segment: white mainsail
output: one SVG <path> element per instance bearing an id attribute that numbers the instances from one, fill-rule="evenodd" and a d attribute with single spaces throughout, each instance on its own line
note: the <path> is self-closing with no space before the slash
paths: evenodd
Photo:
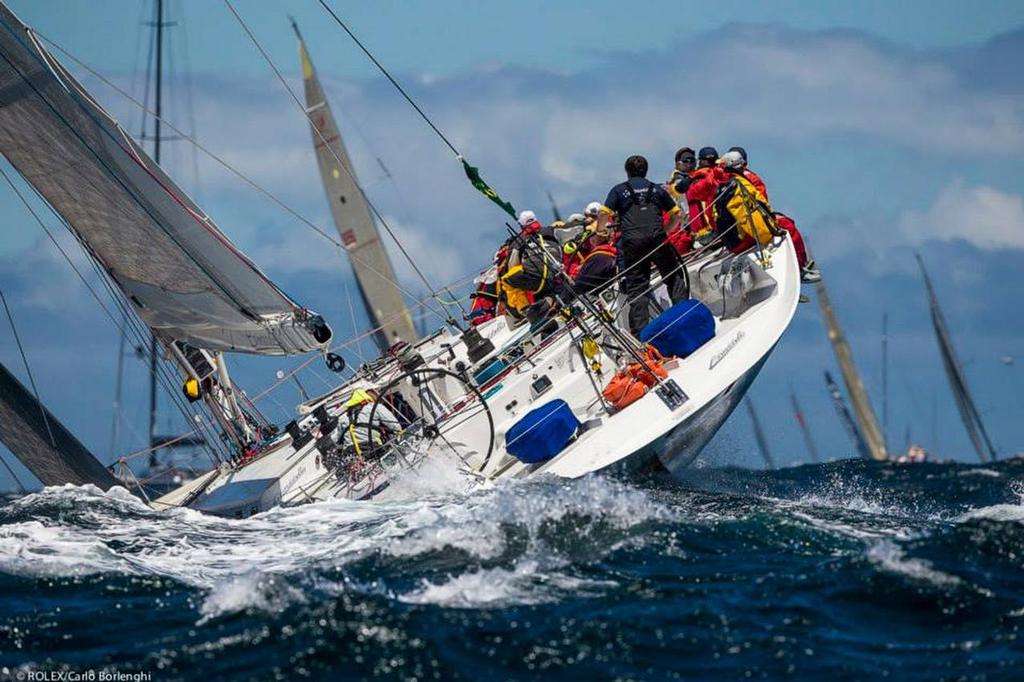
<path id="1" fill-rule="evenodd" d="M 348 252 L 361 295 L 372 326 L 378 329 L 375 338 L 382 352 L 397 341 L 414 342 L 417 338 L 413 322 L 396 282 L 395 273 L 372 217 L 369 206 L 356 180 L 355 172 L 301 35 L 293 23 L 298 40 L 305 89 L 306 109 L 311 121 L 311 131 L 320 171 L 331 210 L 342 243 Z"/>
<path id="2" fill-rule="evenodd" d="M 176 340 L 209 350 L 272 354 L 294 354 L 322 349 L 331 336 L 321 317 L 295 304 L 234 246 L 209 217 L 158 167 L 117 121 L 104 111 L 13 13 L 0 2 L 0 151 L 67 223 L 126 296 L 145 323 L 166 342 Z"/>

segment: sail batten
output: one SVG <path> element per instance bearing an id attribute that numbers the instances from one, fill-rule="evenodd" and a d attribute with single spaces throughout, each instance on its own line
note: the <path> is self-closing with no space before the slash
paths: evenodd
<path id="1" fill-rule="evenodd" d="M 920 254 L 915 253 L 924 281 L 928 295 L 930 315 L 947 378 L 963 423 L 973 446 L 982 462 L 997 460 L 997 453 L 988 435 L 967 385 L 966 376 L 953 347 L 949 332 L 931 281 Z"/>
<path id="2" fill-rule="evenodd" d="M 342 243 L 348 254 L 362 300 L 371 324 L 375 328 L 374 339 L 382 352 L 397 341 L 414 342 L 418 336 L 400 290 L 396 285 L 397 280 L 393 266 L 381 240 L 367 201 L 357 183 L 353 167 L 342 137 L 302 38 L 293 23 L 298 40 L 304 84 L 306 111 L 309 116 L 313 144 L 330 209 Z"/>
<path id="3" fill-rule="evenodd" d="M 0 4 L 0 151 L 86 245 L 89 252 L 124 293 L 144 322 L 165 340 L 178 340 L 211 350 L 274 354 L 293 354 L 321 349 L 329 334 L 321 319 L 297 305 L 264 275 L 216 226 L 43 46 L 6 6 Z"/>

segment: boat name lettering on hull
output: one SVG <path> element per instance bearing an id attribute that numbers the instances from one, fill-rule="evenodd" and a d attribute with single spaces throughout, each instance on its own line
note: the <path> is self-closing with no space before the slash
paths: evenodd
<path id="1" fill-rule="evenodd" d="M 710 358 L 709 370 L 715 368 L 738 344 L 745 336 L 745 334 L 741 329 L 732 340 L 720 351 Z"/>
<path id="2" fill-rule="evenodd" d="M 281 486 L 281 490 L 282 494 L 289 492 L 306 472 L 305 464 L 299 466 L 298 470 Z"/>

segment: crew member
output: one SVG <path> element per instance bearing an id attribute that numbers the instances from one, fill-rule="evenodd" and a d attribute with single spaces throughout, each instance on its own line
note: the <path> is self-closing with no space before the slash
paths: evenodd
<path id="1" fill-rule="evenodd" d="M 686 193 L 692 179 L 691 175 L 696 168 L 697 159 L 695 151 L 688 147 L 682 147 L 675 153 L 675 166 L 671 176 L 666 184 L 666 188 L 671 196 L 679 202 L 685 201 Z"/>
<path id="2" fill-rule="evenodd" d="M 610 227 L 606 226 L 591 232 L 577 253 L 582 254 L 579 266 L 575 269 L 574 278 L 574 289 L 581 294 L 587 293 L 601 287 L 614 278 L 617 273 L 618 252 L 612 242 L 614 234 Z"/>
<path id="3" fill-rule="evenodd" d="M 801 270 L 802 280 L 808 283 L 818 282 L 821 277 L 814 261 L 809 258 L 804 240 L 793 219 L 785 214 L 777 212 L 773 214 L 778 227 L 786 231 L 790 234 Z M 767 187 L 760 176 L 749 168 L 747 152 L 743 147 L 736 146 L 730 149 L 729 153 L 738 153 L 742 159 L 742 174 L 764 197 L 767 204 L 768 200 Z"/>
<path id="4" fill-rule="evenodd" d="M 748 158 L 746 150 L 742 147 L 737 146 L 730 148 L 729 152 L 736 152 L 742 157 L 742 173 L 762 194 L 766 200 L 769 198 L 765 184 L 758 174 L 751 170 L 748 165 Z"/>
<path id="5" fill-rule="evenodd" d="M 635 155 L 627 158 L 624 167 L 628 180 L 611 188 L 598 217 L 598 229 L 605 229 L 613 215 L 618 217 L 620 234 L 619 247 L 623 255 L 625 292 L 630 303 L 629 324 L 632 333 L 637 336 L 650 319 L 647 294 L 651 284 L 650 268 L 652 264 L 657 267 L 673 303 L 688 297 L 684 277 L 679 273 L 680 259 L 666 240 L 667 234 L 678 226 L 680 210 L 664 188 L 646 179 L 649 164 L 643 156 Z M 667 224 L 663 219 L 663 213 L 670 213 Z"/>
<path id="6" fill-rule="evenodd" d="M 697 238 L 703 237 L 715 231 L 716 225 L 715 201 L 721 185 L 727 181 L 717 164 L 719 152 L 713 147 L 703 147 L 698 154 L 698 166 L 691 174 L 691 180 L 686 191 L 686 195 L 689 208 L 689 230 Z"/>

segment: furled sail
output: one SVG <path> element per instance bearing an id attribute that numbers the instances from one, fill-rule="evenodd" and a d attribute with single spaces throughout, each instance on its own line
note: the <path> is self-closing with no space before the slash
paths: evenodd
<path id="1" fill-rule="evenodd" d="M 68 483 L 75 485 L 93 484 L 105 490 L 119 483 L 112 475 L 35 397 L 0 363 L 0 439 L 23 464 L 45 485 L 62 485 Z"/>
<path id="2" fill-rule="evenodd" d="M 915 253 L 927 290 L 932 323 L 951 390 L 959 412 L 970 439 L 981 461 L 994 461 L 997 457 L 996 451 L 988 435 L 976 406 L 969 392 L 964 372 L 952 345 L 952 341 L 928 274 L 920 255 Z"/>
<path id="3" fill-rule="evenodd" d="M 888 455 L 883 435 L 854 362 L 851 350 L 839 326 L 837 317 L 833 309 L 823 279 L 816 284 L 818 302 L 827 328 L 828 336 L 839 364 L 860 432 L 867 449 L 866 455 L 877 460 L 887 460 Z"/>
<path id="4" fill-rule="evenodd" d="M 342 242 L 348 253 L 371 324 L 380 331 L 374 335 L 381 352 L 397 341 L 414 342 L 417 337 L 412 320 L 396 282 L 395 273 L 372 217 L 367 201 L 357 185 L 355 173 L 335 120 L 298 29 L 293 23 L 298 40 L 305 90 L 306 110 L 311 120 L 311 131 L 320 171 L 334 220 Z"/>
<path id="5" fill-rule="evenodd" d="M 167 340 L 179 340 L 205 349 L 270 354 L 293 354 L 321 349 L 331 336 L 321 317 L 299 307 L 271 282 L 168 177 L 41 44 L 33 32 L 0 3 L 0 152 L 65 220 L 155 333 Z"/>

